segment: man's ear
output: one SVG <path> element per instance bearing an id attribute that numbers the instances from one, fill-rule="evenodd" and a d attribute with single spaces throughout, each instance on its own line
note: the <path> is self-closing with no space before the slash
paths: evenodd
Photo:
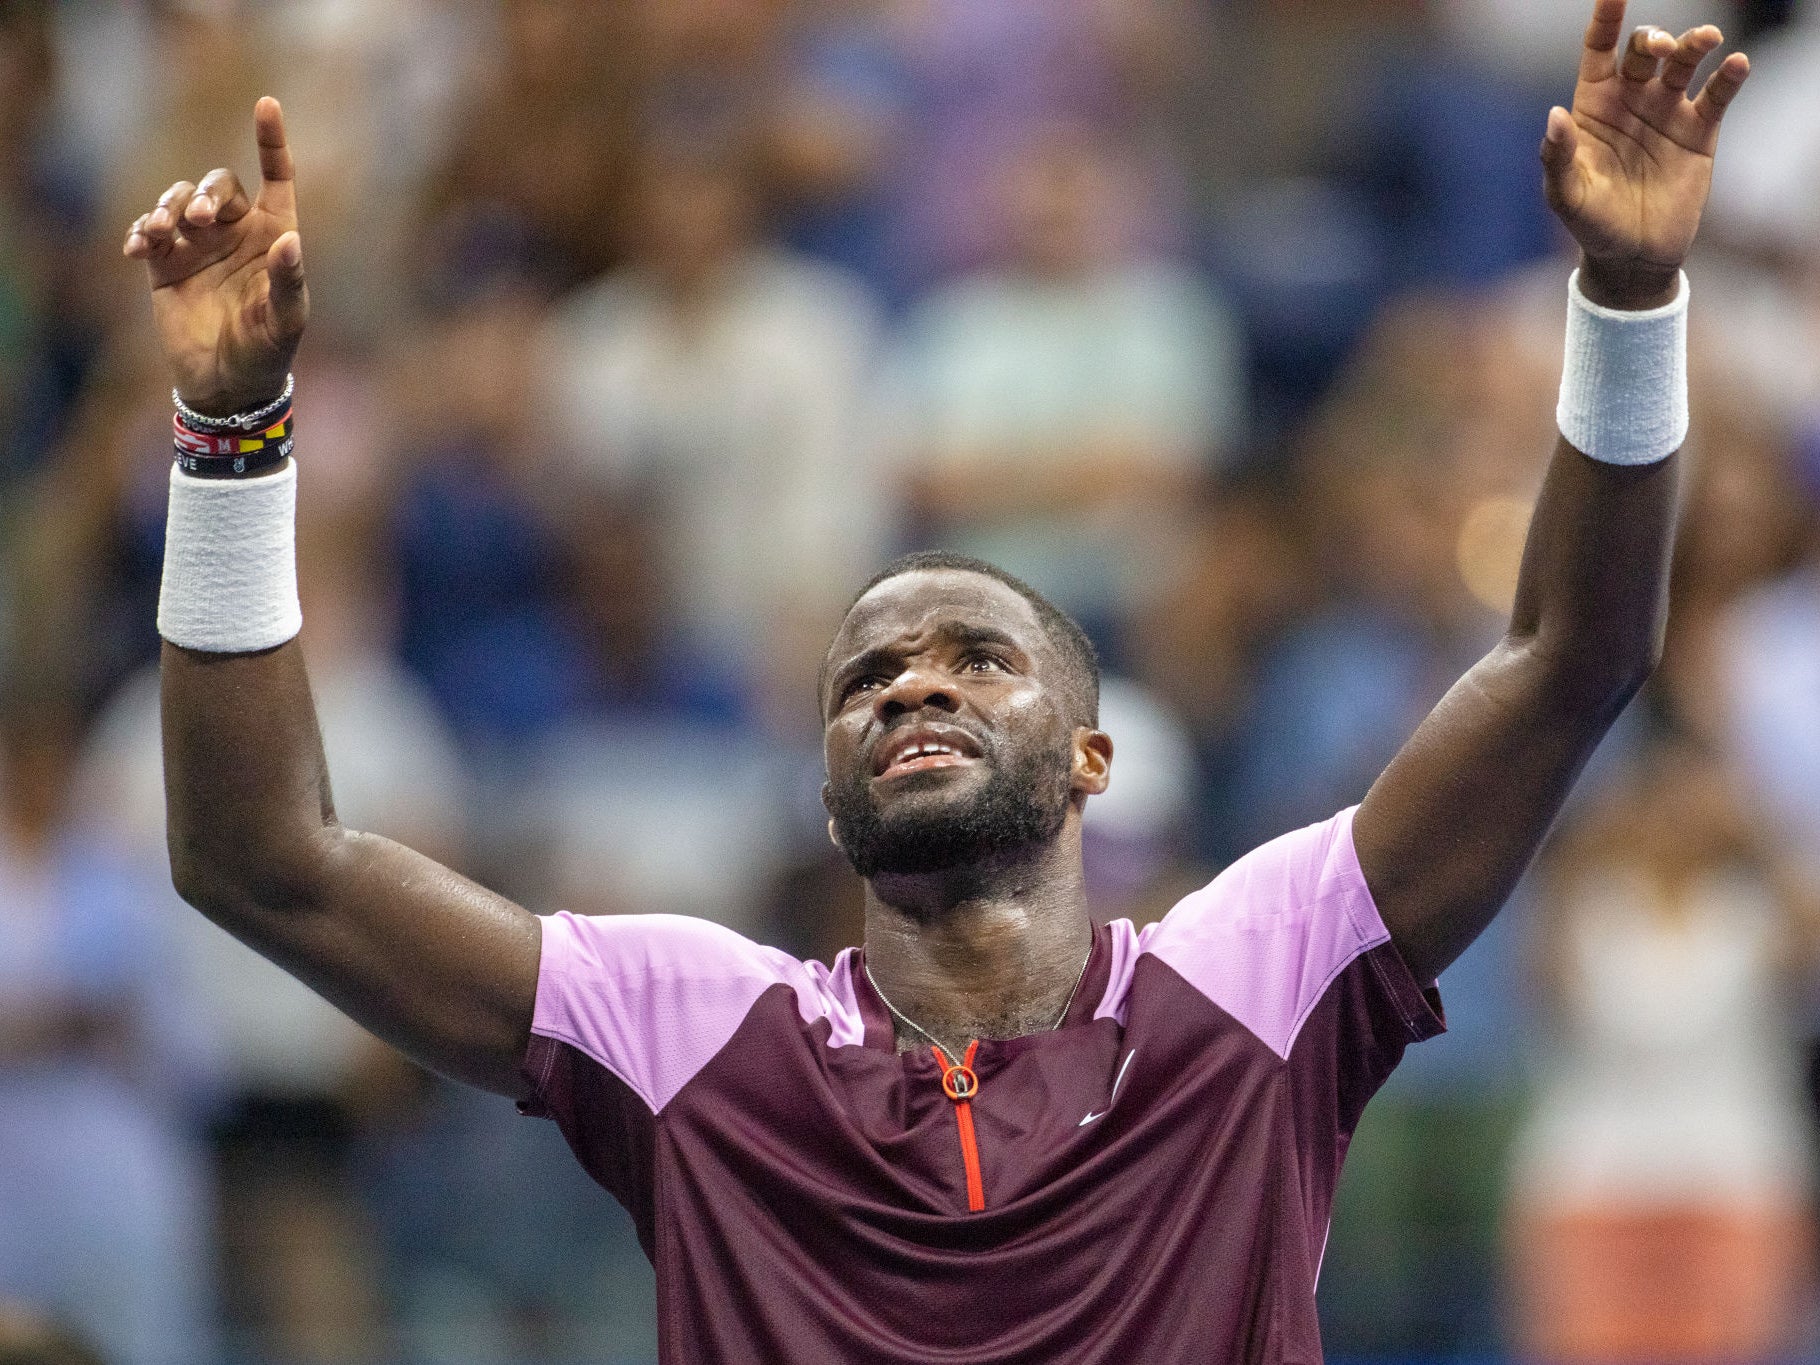
<path id="1" fill-rule="evenodd" d="M 845 852 L 837 833 L 834 821 L 831 816 L 827 823 L 827 830 L 830 841 L 836 849 L 844 854 Z"/>
<path id="2" fill-rule="evenodd" d="M 1071 790 L 1085 796 L 1098 795 L 1105 791 L 1109 783 L 1113 749 L 1112 739 L 1104 732 L 1086 727 L 1077 727 L 1074 732 L 1071 778 Z"/>
<path id="3" fill-rule="evenodd" d="M 835 823 L 831 814 L 827 824 L 828 835 L 833 846 L 839 851 L 844 852 L 836 831 Z M 831 783 L 824 782 L 821 788 L 821 798 L 825 809 L 831 810 Z"/>

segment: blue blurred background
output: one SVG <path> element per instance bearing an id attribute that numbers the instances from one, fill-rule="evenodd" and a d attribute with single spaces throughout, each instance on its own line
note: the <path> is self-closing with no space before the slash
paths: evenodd
<path id="1" fill-rule="evenodd" d="M 1498 636 L 1552 432 L 1568 254 L 1540 199 L 1535 155 L 1548 105 L 1569 99 L 1587 0 L 15 0 L 0 6 L 0 1300 L 0 1342 L 48 1314 L 117 1363 L 650 1361 L 652 1280 L 620 1211 L 573 1166 L 553 1128 L 423 1074 L 191 913 L 171 893 L 164 851 L 154 631 L 170 409 L 140 271 L 119 258 L 124 226 L 170 183 L 227 161 L 250 175 L 253 98 L 279 95 L 292 128 L 315 313 L 298 368 L 304 635 L 342 818 L 414 844 L 540 911 L 685 911 L 817 957 L 857 940 L 859 889 L 822 834 L 813 673 L 846 597 L 894 552 L 936 544 L 987 555 L 1034 582 L 1090 627 L 1107 660 L 1117 781 L 1089 810 L 1089 869 L 1100 914 L 1149 920 L 1256 842 L 1352 803 L 1442 690 Z M 1666 664 L 1600 755 L 1544 858 L 1497 925 L 1442 981 L 1453 1031 L 1411 1053 L 1354 1141 L 1320 1286 L 1335 1361 L 1759 1361 L 1813 1358 L 1820 1325 L 1813 1218 L 1820 989 L 1820 13 L 1790 0 L 1646 0 L 1632 17 L 1677 29 L 1714 19 L 1758 69 L 1729 121 L 1693 279 L 1693 438 Z"/>

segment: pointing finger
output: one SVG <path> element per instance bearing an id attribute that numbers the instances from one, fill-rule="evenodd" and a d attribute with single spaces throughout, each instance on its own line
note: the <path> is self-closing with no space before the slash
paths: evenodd
<path id="1" fill-rule="evenodd" d="M 1711 126 L 1717 126 L 1727 107 L 1743 85 L 1750 72 L 1749 59 L 1742 53 L 1735 52 L 1727 56 L 1706 82 L 1694 102 L 1695 112 Z"/>
<path id="2" fill-rule="evenodd" d="M 262 181 L 258 201 L 262 207 L 279 214 L 295 216 L 294 167 L 286 136 L 282 110 L 277 100 L 266 95 L 255 105 L 255 125 Z"/>
<path id="3" fill-rule="evenodd" d="M 1676 49 L 1675 39 L 1664 30 L 1650 26 L 1641 26 L 1633 33 L 1619 65 L 1619 73 L 1626 81 L 1647 82 L 1656 76 L 1660 60 L 1673 54 Z"/>
<path id="4" fill-rule="evenodd" d="M 184 215 L 185 226 L 203 228 L 217 224 L 224 225 L 233 223 L 246 214 L 251 205 L 237 177 L 230 169 L 218 168 L 203 178 Z"/>
<path id="5" fill-rule="evenodd" d="M 1678 92 L 1688 88 L 1701 61 L 1724 41 L 1721 31 L 1713 25 L 1704 25 L 1688 31 L 1681 36 L 1672 55 L 1667 58 L 1662 69 L 1662 79 L 1665 86 Z"/>
<path id="6" fill-rule="evenodd" d="M 147 216 L 142 214 L 130 225 L 123 246 L 123 253 L 130 258 L 141 258 L 149 253 L 150 244 L 144 232 L 144 227 Z"/>

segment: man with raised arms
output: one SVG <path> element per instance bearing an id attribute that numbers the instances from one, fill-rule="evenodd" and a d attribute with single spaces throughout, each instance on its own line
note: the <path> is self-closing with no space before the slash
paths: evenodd
<path id="1" fill-rule="evenodd" d="M 1365 1102 L 1411 1043 L 1442 1028 L 1433 982 L 1491 919 L 1536 850 L 1586 757 L 1651 669 L 1659 648 L 1686 406 L 1684 261 L 1703 209 L 1721 115 L 1749 70 L 1734 53 L 1689 97 L 1696 66 L 1722 42 L 1717 29 L 1623 31 L 1625 0 L 1595 0 L 1572 110 L 1550 110 L 1541 152 L 1547 198 L 1583 249 L 1570 294 L 1558 442 L 1536 508 L 1509 630 L 1427 718 L 1357 807 L 1259 848 L 1141 934 L 1122 920 L 1096 930 L 1083 891 L 1080 826 L 1083 803 L 1108 785 L 1113 742 L 1097 728 L 1097 665 L 1080 630 L 1030 589 L 987 565 L 940 555 L 902 560 L 864 589 L 838 628 L 821 672 L 830 833 L 867 882 L 865 943 L 824 967 L 686 917 L 538 918 L 409 850 L 336 821 L 300 648 L 291 529 L 295 482 L 288 371 L 308 313 L 290 156 L 277 103 L 256 107 L 262 185 L 250 197 L 226 169 L 173 187 L 129 231 L 125 253 L 144 262 L 179 401 L 161 620 L 170 850 L 186 898 L 422 1063 L 557 1120 L 581 1162 L 630 1210 L 657 1272 L 660 1349 L 665 1362 L 1318 1361 L 1314 1289 L 1340 1160 Z"/>

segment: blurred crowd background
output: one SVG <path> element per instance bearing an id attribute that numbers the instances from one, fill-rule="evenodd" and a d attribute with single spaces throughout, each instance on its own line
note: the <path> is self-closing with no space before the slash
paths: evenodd
<path id="1" fill-rule="evenodd" d="M 190 912 L 171 893 L 164 849 L 154 631 L 171 410 L 141 273 L 119 257 L 125 226 L 170 183 L 227 163 L 253 175 L 250 106 L 264 92 L 284 100 L 295 149 L 314 316 L 297 368 L 304 634 L 342 818 L 412 843 L 540 911 L 685 911 L 824 958 L 860 935 L 858 886 L 822 833 L 814 669 L 847 596 L 894 552 L 938 545 L 982 554 L 1027 577 L 1088 625 L 1105 656 L 1117 780 L 1089 809 L 1089 869 L 1100 914 L 1150 919 L 1253 844 L 1354 802 L 1433 701 L 1500 633 L 1532 499 L 1551 448 L 1568 254 L 1542 203 L 1535 157 L 1547 105 L 1569 99 L 1588 0 L 8 0 L 0 6 L 0 1300 L 0 1342 L 48 1314 L 118 1365 L 290 1362 L 608 1362 L 652 1359 L 651 1277 L 622 1214 L 575 1169 L 553 1128 L 421 1073 Z M 1632 16 L 1676 29 L 1716 19 L 1757 67 L 1728 124 L 1693 277 L 1693 438 L 1666 664 L 1599 754 L 1548 851 L 1497 926 L 1442 980 L 1453 1031 L 1411 1053 L 1354 1141 L 1320 1287 L 1333 1360 L 1761 1361 L 1814 1355 L 1820 895 L 1820 6 L 1773 0 L 1645 0 Z"/>

